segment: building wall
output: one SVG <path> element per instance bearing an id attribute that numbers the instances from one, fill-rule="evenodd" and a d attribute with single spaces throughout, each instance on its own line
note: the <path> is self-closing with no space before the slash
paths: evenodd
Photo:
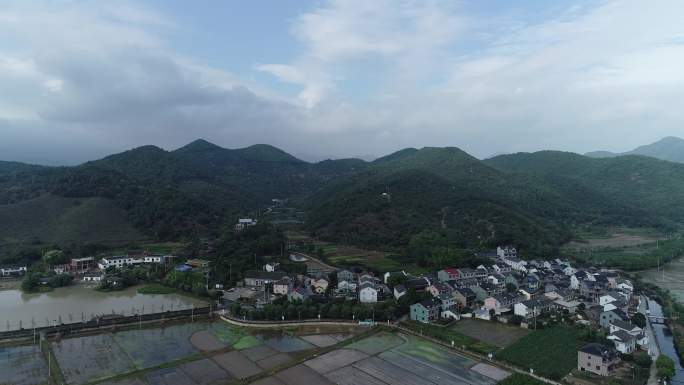
<path id="1" fill-rule="evenodd" d="M 578 369 L 591 372 L 603 376 L 609 376 L 610 374 L 607 365 L 603 361 L 601 356 L 595 356 L 584 352 L 578 351 Z"/>

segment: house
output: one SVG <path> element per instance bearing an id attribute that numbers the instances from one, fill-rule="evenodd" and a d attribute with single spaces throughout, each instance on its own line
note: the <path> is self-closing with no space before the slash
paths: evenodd
<path id="1" fill-rule="evenodd" d="M 597 343 L 589 343 L 581 348 L 578 352 L 578 370 L 583 371 L 588 371 L 601 376 L 608 376 L 612 375 L 614 371 L 620 363 L 620 359 L 616 350 L 605 345 Z"/>
<path id="2" fill-rule="evenodd" d="M 418 292 L 422 292 L 426 290 L 430 285 L 430 280 L 425 277 L 420 277 L 416 278 L 413 278 L 406 281 L 403 284 L 408 291 L 412 289 Z"/>
<path id="3" fill-rule="evenodd" d="M 458 279 L 476 278 L 477 272 L 476 270 L 468 268 L 461 268 L 459 269 L 458 270 Z"/>
<path id="4" fill-rule="evenodd" d="M 324 294 L 327 290 L 329 283 L 326 279 L 320 278 L 321 279 L 316 279 L 312 280 L 310 284 L 311 284 L 312 290 L 314 292 L 317 294 Z"/>
<path id="5" fill-rule="evenodd" d="M 437 274 L 437 279 L 442 282 L 457 280 L 461 278 L 459 269 L 451 267 L 449 267 L 438 271 Z"/>
<path id="6" fill-rule="evenodd" d="M 352 280 L 343 280 L 338 282 L 337 286 L 337 290 L 341 292 L 356 292 L 357 286 L 358 286 L 356 282 Z"/>
<path id="7" fill-rule="evenodd" d="M 456 302 L 452 295 L 450 294 L 442 293 L 444 294 L 441 294 L 437 297 L 439 300 L 441 304 L 442 311 L 445 312 L 452 311 L 456 306 Z"/>
<path id="8" fill-rule="evenodd" d="M 86 273 L 85 275 L 84 273 L 82 280 L 85 282 L 101 282 L 103 278 L 104 275 L 101 273 Z"/>
<path id="9" fill-rule="evenodd" d="M 85 257 L 83 258 L 74 258 L 70 260 L 69 267 L 69 271 L 76 273 L 82 273 L 90 270 L 96 267 L 95 261 L 93 257 Z"/>
<path id="10" fill-rule="evenodd" d="M 621 278 L 616 280 L 616 287 L 617 289 L 626 290 L 630 292 L 634 292 L 634 287 L 631 281 L 624 279 Z"/>
<path id="11" fill-rule="evenodd" d="M 587 273 L 584 271 L 577 271 L 571 275 L 571 282 L 570 280 L 571 285 L 570 287 L 574 290 L 578 290 L 580 289 L 580 285 L 585 279 L 586 281 Z"/>
<path id="12" fill-rule="evenodd" d="M 513 270 L 522 272 L 526 272 L 527 270 L 527 262 L 516 257 L 507 257 L 503 259 L 502 258 L 503 264 L 504 263 L 510 266 Z"/>
<path id="13" fill-rule="evenodd" d="M 486 298 L 484 302 L 484 307 L 491 310 L 495 310 L 496 314 L 510 310 L 516 303 L 520 302 L 520 297 L 516 294 L 499 294 L 491 297 Z"/>
<path id="14" fill-rule="evenodd" d="M 525 318 L 529 318 L 539 316 L 544 310 L 548 310 L 550 306 L 548 301 L 532 299 L 527 301 L 516 303 L 514 305 L 514 314 Z"/>
<path id="15" fill-rule="evenodd" d="M 608 293 L 603 295 L 599 296 L 599 304 L 600 306 L 604 306 L 610 303 L 617 301 L 620 297 L 614 294 L 612 294 Z"/>
<path id="16" fill-rule="evenodd" d="M 291 289 L 293 285 L 292 280 L 291 278 L 286 276 L 273 283 L 273 292 L 274 294 L 283 295 L 287 295 Z"/>
<path id="17" fill-rule="evenodd" d="M 274 262 L 270 263 L 266 263 L 268 264 L 264 265 L 264 270 L 268 272 L 273 272 L 278 270 L 280 265 L 280 263 Z"/>
<path id="18" fill-rule="evenodd" d="M 513 246 L 498 246 L 496 252 L 498 257 L 502 259 L 513 257 L 517 257 L 517 249 Z"/>
<path id="19" fill-rule="evenodd" d="M 235 231 L 241 231 L 249 227 L 254 226 L 257 224 L 257 220 L 250 218 L 240 218 L 235 226 Z"/>
<path id="20" fill-rule="evenodd" d="M 623 331 L 633 336 L 636 340 L 636 344 L 647 349 L 649 341 L 647 334 L 639 327 L 628 322 L 620 320 L 617 320 L 610 324 L 609 328 L 609 332 L 612 334 L 618 331 Z"/>
<path id="21" fill-rule="evenodd" d="M 441 295 L 442 294 L 446 294 L 451 295 L 452 291 L 453 293 L 454 288 L 447 283 L 445 282 L 436 282 L 426 288 L 428 292 L 430 292 L 433 297 L 437 297 Z"/>
<path id="22" fill-rule="evenodd" d="M 555 300 L 554 299 L 553 303 L 556 309 L 561 310 L 566 310 L 571 314 L 575 314 L 581 302 L 577 301 L 568 301 L 561 299 L 563 298 L 559 298 Z"/>
<path id="23" fill-rule="evenodd" d="M 309 298 L 312 294 L 309 289 L 308 289 L 304 287 L 299 287 L 294 289 L 293 289 L 288 292 L 288 301 L 292 302 L 293 301 L 302 301 L 302 302 Z"/>
<path id="24" fill-rule="evenodd" d="M 471 289 L 467 288 L 457 288 L 452 292 L 452 296 L 458 309 L 461 310 L 465 308 L 471 308 L 474 304 L 477 299 L 476 295 Z"/>
<path id="25" fill-rule="evenodd" d="M 630 354 L 636 350 L 636 341 L 635 337 L 628 333 L 622 330 L 618 330 L 611 333 L 605 338 L 614 342 L 616 350 L 624 354 Z"/>
<path id="26" fill-rule="evenodd" d="M 378 299 L 378 292 L 374 283 L 372 282 L 365 281 L 358 286 L 359 290 L 359 301 L 362 303 L 376 303 Z"/>
<path id="27" fill-rule="evenodd" d="M 398 300 L 400 298 L 406 294 L 407 292 L 407 290 L 405 286 L 400 284 L 401 285 L 396 285 L 393 290 L 394 298 Z"/>
<path id="28" fill-rule="evenodd" d="M 5 266 L 0 266 L 0 276 L 6 277 L 13 276 L 19 276 L 24 275 L 27 271 L 27 266 L 23 265 L 3 265 Z"/>
<path id="29" fill-rule="evenodd" d="M 598 323 L 602 327 L 608 329 L 612 323 L 619 320 L 623 321 L 627 321 L 629 319 L 627 315 L 622 311 L 618 309 L 607 311 L 601 311 Z"/>
<path id="30" fill-rule="evenodd" d="M 346 281 L 350 282 L 355 281 L 356 277 L 354 273 L 348 270 L 341 270 L 337 272 L 337 281 L 339 282 Z M 386 273 L 386 275 L 388 274 L 390 273 Z"/>
<path id="31" fill-rule="evenodd" d="M 256 270 L 248 270 L 245 274 L 244 282 L 245 286 L 249 286 L 260 287 L 281 280 L 288 275 L 284 272 L 271 272 Z"/>
<path id="32" fill-rule="evenodd" d="M 410 306 L 410 319 L 414 321 L 425 323 L 436 321 L 439 317 L 440 312 L 441 308 L 441 303 L 438 299 L 430 298 L 417 303 Z"/>

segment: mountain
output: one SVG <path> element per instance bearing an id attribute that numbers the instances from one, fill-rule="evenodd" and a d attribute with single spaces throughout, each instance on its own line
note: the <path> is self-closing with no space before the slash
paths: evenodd
<path id="1" fill-rule="evenodd" d="M 0 161 L 0 243 L 124 242 L 142 238 L 173 240 L 195 235 L 217 235 L 240 215 L 248 215 L 270 203 L 272 198 L 285 198 L 308 213 L 306 226 L 314 236 L 327 240 L 400 251 L 422 233 L 433 232 L 457 247 L 483 249 L 510 241 L 531 252 L 549 255 L 583 226 L 641 226 L 672 230 L 684 225 L 684 165 L 643 156 L 594 158 L 566 152 L 548 151 L 503 155 L 482 161 L 455 147 L 408 148 L 369 162 L 358 159 L 342 159 L 308 163 L 272 146 L 263 144 L 230 150 L 200 139 L 173 151 L 147 145 L 73 167 L 47 167 Z"/>
<path id="2" fill-rule="evenodd" d="M 366 162 L 355 160 L 333 160 L 314 164 L 304 162 L 271 145 L 256 145 L 239 149 L 226 149 L 203 140 L 197 140 L 174 151 L 167 151 L 155 146 L 144 146 L 72 167 L 42 167 L 0 161 L 0 204 L 19 204 L 47 196 L 84 199 L 103 198 L 122 210 L 127 224 L 151 237 L 159 239 L 175 239 L 195 234 L 216 233 L 236 216 L 255 211 L 275 198 L 289 198 L 296 200 L 307 196 L 328 182 L 362 168 Z M 103 227 L 103 234 L 87 237 L 92 240 L 109 239 Z M 0 229 L 0 238 L 22 240 L 5 234 Z M 43 223 L 59 223 L 45 216 Z M 44 237 L 52 241 L 56 237 Z"/>
<path id="3" fill-rule="evenodd" d="M 684 139 L 676 137 L 666 137 L 652 144 L 641 146 L 631 151 L 620 153 L 614 153 L 606 151 L 600 151 L 590 152 L 584 155 L 595 158 L 604 158 L 628 155 L 640 155 L 647 156 L 663 160 L 680 163 L 684 163 Z"/>

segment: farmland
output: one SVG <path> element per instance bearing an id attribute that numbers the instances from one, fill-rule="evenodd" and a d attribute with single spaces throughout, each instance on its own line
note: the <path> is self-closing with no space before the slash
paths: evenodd
<path id="1" fill-rule="evenodd" d="M 565 327 L 555 327 L 553 328 L 537 330 L 522 338 L 497 354 L 498 358 L 523 368 L 531 368 L 538 374 L 549 378 L 558 380 L 562 378 L 573 369 L 577 367 L 577 351 L 583 343 L 579 340 L 579 333 L 577 329 Z"/>
<path id="2" fill-rule="evenodd" d="M 412 321 L 402 323 L 402 326 L 406 327 L 416 332 L 442 341 L 448 344 L 454 343 L 454 345 L 462 348 L 480 353 L 489 353 L 497 350 L 497 346 L 486 342 L 484 342 L 460 332 L 454 328 L 445 328 L 433 325 L 420 323 Z"/>
<path id="3" fill-rule="evenodd" d="M 330 346 L 339 344 L 365 330 L 357 327 L 338 327 L 296 328 L 274 331 L 255 331 L 237 327 L 219 321 L 174 324 L 163 327 L 125 329 L 116 332 L 81 336 L 56 340 L 49 345 L 53 358 L 52 363 L 53 375 L 70 385 L 95 383 L 120 384 L 158 384 L 181 383 L 185 385 L 196 385 L 224 383 L 252 378 L 265 371 L 292 364 L 293 360 L 302 356 L 307 357 L 322 349 L 318 345 Z M 45 383 L 47 368 L 45 356 L 36 345 L 0 348 L 0 384 L 39 385 Z"/>
<path id="4" fill-rule="evenodd" d="M 475 319 L 464 319 L 456 323 L 451 328 L 460 333 L 473 338 L 498 347 L 504 348 L 512 344 L 521 338 L 529 334 L 529 330 L 500 323 L 489 322 Z"/>

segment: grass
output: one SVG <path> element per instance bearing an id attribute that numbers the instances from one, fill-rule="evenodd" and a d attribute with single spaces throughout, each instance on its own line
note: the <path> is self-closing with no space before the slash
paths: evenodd
<path id="1" fill-rule="evenodd" d="M 453 329 L 434 325 L 420 323 L 413 321 L 407 321 L 402 323 L 402 326 L 426 336 L 434 338 L 449 344 L 453 343 L 455 346 L 476 352 L 484 354 L 495 352 L 498 347 L 465 335 Z"/>
<path id="2" fill-rule="evenodd" d="M 579 333 L 577 329 L 566 327 L 556 327 L 552 328 L 537 330 L 517 341 L 500 352 L 496 357 L 515 365 L 525 370 L 532 368 L 539 375 L 556 380 L 560 380 L 572 370 L 577 367 L 577 351 L 584 343 L 578 339 Z"/>
<path id="3" fill-rule="evenodd" d="M 620 247 L 602 248 L 572 253 L 572 255 L 580 261 L 600 266 L 619 268 L 627 270 L 639 270 L 657 266 L 658 264 L 668 262 L 677 257 L 684 255 L 684 238 L 679 237 L 671 239 L 630 247 Z"/>
<path id="4" fill-rule="evenodd" d="M 137 289 L 137 292 L 141 294 L 168 294 L 175 293 L 176 289 L 156 283 L 153 283 L 142 286 Z"/>

